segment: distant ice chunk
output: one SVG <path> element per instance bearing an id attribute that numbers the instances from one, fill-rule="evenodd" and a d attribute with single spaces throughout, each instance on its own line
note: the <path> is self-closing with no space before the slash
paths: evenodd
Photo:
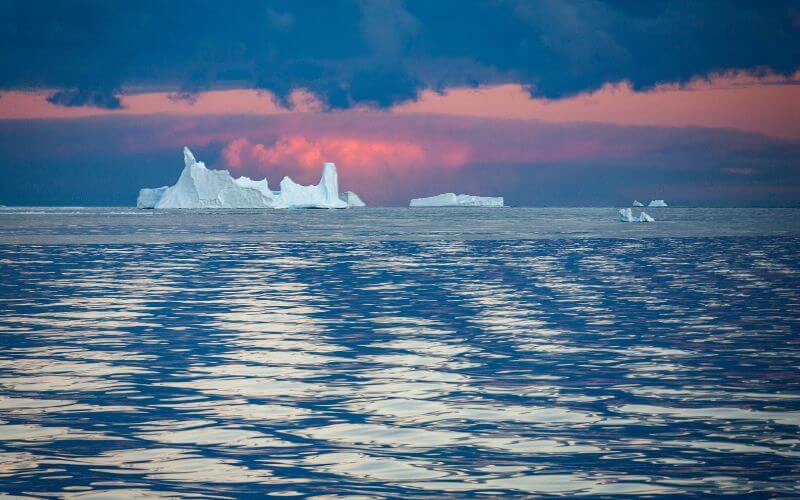
<path id="1" fill-rule="evenodd" d="M 632 204 L 632 206 L 637 207 L 642 207 L 645 205 L 637 200 L 634 200 Z"/>
<path id="2" fill-rule="evenodd" d="M 348 207 L 352 208 L 361 207 L 365 207 L 366 205 L 360 198 L 357 194 L 351 191 L 347 191 L 339 194 L 339 198 L 346 203 Z"/>
<path id="3" fill-rule="evenodd" d="M 255 180 L 245 177 L 233 178 L 227 170 L 212 170 L 207 168 L 203 162 L 198 162 L 188 148 L 184 148 L 184 168 L 176 184 L 172 186 L 153 189 L 142 189 L 137 200 L 137 207 L 163 209 L 246 208 L 347 208 L 349 203 L 340 199 L 338 188 L 338 179 L 335 164 L 326 162 L 319 184 L 312 186 L 299 185 L 286 176 L 282 181 L 280 191 L 276 192 L 270 190 L 267 179 Z M 353 192 L 353 199 L 363 204 Z"/>
<path id="4" fill-rule="evenodd" d="M 655 219 L 653 218 L 649 215 L 644 212 L 641 212 L 639 219 L 640 222 L 655 222 Z"/>
<path id="5" fill-rule="evenodd" d="M 619 217 L 620 221 L 625 222 L 634 222 L 634 218 L 632 214 L 632 210 L 629 208 L 624 208 L 619 210 Z"/>
<path id="6" fill-rule="evenodd" d="M 156 188 L 144 188 L 140 190 L 136 204 L 137 208 L 151 209 L 155 207 L 162 197 L 164 193 L 169 187 L 167 186 Z"/>
<path id="7" fill-rule="evenodd" d="M 666 202 L 665 201 L 661 199 L 657 199 L 657 200 L 651 200 L 648 206 L 651 207 L 666 207 L 668 206 Z"/>
<path id="8" fill-rule="evenodd" d="M 484 197 L 462 194 L 457 195 L 453 193 L 445 193 L 440 195 L 424 198 L 415 198 L 410 201 L 410 207 L 437 207 L 460 206 L 502 207 L 504 206 L 504 201 L 502 197 Z"/>
<path id="9" fill-rule="evenodd" d="M 640 213 L 639 217 L 634 217 L 631 208 L 624 208 L 619 210 L 619 220 L 623 222 L 656 222 L 653 218 L 644 212 Z"/>

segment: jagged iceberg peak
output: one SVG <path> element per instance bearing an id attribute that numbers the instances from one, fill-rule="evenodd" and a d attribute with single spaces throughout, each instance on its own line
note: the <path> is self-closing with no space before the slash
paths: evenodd
<path id="1" fill-rule="evenodd" d="M 189 167 L 198 163 L 190 149 L 187 147 L 185 145 L 183 150 L 184 156 L 184 161 L 185 167 Z M 204 163 L 203 166 L 205 166 Z"/>
<path id="2" fill-rule="evenodd" d="M 204 208 L 347 208 L 351 206 L 365 206 L 354 192 L 348 199 L 341 199 L 338 190 L 338 177 L 334 163 L 326 163 L 323 168 L 322 176 L 317 186 L 307 186 L 299 185 L 287 177 L 281 180 L 281 192 L 271 192 L 266 179 L 256 180 L 245 177 L 233 178 L 227 170 L 209 170 L 202 161 L 198 161 L 188 147 L 184 147 L 184 167 L 176 184 L 172 186 L 152 189 L 145 188 L 141 190 L 137 199 L 137 208 L 185 208 L 189 209 Z M 347 201 L 352 198 L 353 202 Z"/>
<path id="3" fill-rule="evenodd" d="M 632 204 L 632 206 L 637 207 L 642 207 L 645 205 L 637 200 L 634 200 Z"/>
<path id="4" fill-rule="evenodd" d="M 415 198 L 410 201 L 409 206 L 414 207 L 438 207 L 461 206 L 504 207 L 504 201 L 502 197 L 485 197 L 462 194 L 457 195 L 453 193 L 445 193 L 439 195 L 423 198 Z"/>

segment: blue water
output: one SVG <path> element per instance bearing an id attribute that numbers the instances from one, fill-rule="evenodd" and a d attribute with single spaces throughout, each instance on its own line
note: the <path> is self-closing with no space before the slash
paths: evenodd
<path id="1" fill-rule="evenodd" d="M 693 221 L 665 211 L 654 226 L 609 225 L 603 234 L 555 236 L 564 226 L 542 219 L 541 212 L 513 212 L 519 219 L 498 230 L 505 238 L 492 238 L 491 222 L 498 212 L 425 212 L 408 239 L 398 239 L 396 212 L 296 212 L 286 216 L 292 225 L 306 214 L 316 227 L 293 233 L 298 241 L 274 241 L 253 229 L 252 214 L 201 215 L 78 211 L 77 215 L 48 210 L 0 215 L 0 492 L 26 496 L 71 497 L 191 496 L 225 498 L 272 495 L 284 497 L 464 497 L 486 495 L 800 495 L 800 235 L 790 225 L 764 227 L 762 235 L 746 233 L 762 212 L 741 212 L 740 224 L 706 229 L 712 236 L 671 236 Z M 172 222 L 154 232 L 157 217 L 182 217 L 194 231 L 167 243 L 154 242 L 153 232 L 167 239 Z M 386 221 L 369 236 L 330 241 L 332 227 L 369 226 L 361 217 Z M 456 227 L 454 239 L 429 238 L 448 224 L 424 221 L 438 214 L 481 231 L 478 238 Z M 545 238 L 523 234 L 526 227 L 551 227 Z M 745 236 L 713 235 L 728 228 Z M 729 220 L 715 211 L 702 217 Z"/>

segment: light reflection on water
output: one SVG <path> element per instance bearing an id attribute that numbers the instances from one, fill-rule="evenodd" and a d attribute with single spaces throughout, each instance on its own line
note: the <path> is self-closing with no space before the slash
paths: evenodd
<path id="1" fill-rule="evenodd" d="M 637 495 L 727 493 L 800 494 L 800 336 L 800 239 L 790 237 L 634 240 L 604 239 L 425 242 L 212 243 L 0 246 L 0 491 L 13 494 L 74 497 L 188 496 L 235 497 L 268 493 L 287 496 L 346 495 L 424 497 L 443 494 Z"/>

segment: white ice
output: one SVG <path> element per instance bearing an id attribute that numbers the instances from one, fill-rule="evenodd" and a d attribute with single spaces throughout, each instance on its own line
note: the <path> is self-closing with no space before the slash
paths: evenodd
<path id="1" fill-rule="evenodd" d="M 649 215 L 644 212 L 641 212 L 639 219 L 640 222 L 655 222 L 655 219 Z"/>
<path id="2" fill-rule="evenodd" d="M 339 194 L 339 198 L 346 203 L 349 208 L 365 207 L 366 205 L 360 198 L 357 194 L 351 191 L 347 191 Z"/>
<path id="3" fill-rule="evenodd" d="M 656 222 L 653 218 L 644 212 L 640 213 L 639 217 L 633 216 L 631 208 L 624 208 L 619 210 L 619 220 L 623 222 Z"/>
<path id="4" fill-rule="evenodd" d="M 318 185 L 308 186 L 298 185 L 287 176 L 280 182 L 281 190 L 277 192 L 271 191 L 266 179 L 254 180 L 247 177 L 233 178 L 227 170 L 212 170 L 207 168 L 203 162 L 198 162 L 188 148 L 184 148 L 184 168 L 176 184 L 170 187 L 151 189 L 141 189 L 136 205 L 141 208 L 174 209 L 221 208 L 346 208 L 351 205 L 346 201 L 339 198 L 337 170 L 333 163 L 326 163 L 323 168 L 322 177 Z M 359 197 L 352 192 L 353 207 L 356 201 L 364 206 Z"/>
<path id="5" fill-rule="evenodd" d="M 157 188 L 144 188 L 140 190 L 136 204 L 137 208 L 151 209 L 156 207 L 155 206 L 169 187 L 169 185 Z"/>
<path id="6" fill-rule="evenodd" d="M 632 206 L 637 207 L 642 207 L 645 205 L 637 200 L 634 200 L 632 204 Z"/>
<path id="7" fill-rule="evenodd" d="M 504 201 L 502 197 L 484 197 L 461 194 L 457 195 L 453 193 L 445 193 L 440 195 L 424 198 L 417 198 L 410 201 L 410 207 L 436 207 L 459 206 L 504 207 Z"/>
<path id="8" fill-rule="evenodd" d="M 318 185 L 312 186 L 304 186 L 296 183 L 287 176 L 281 182 L 277 208 L 347 208 L 347 203 L 339 198 L 336 168 L 333 163 L 325 163 L 322 176 Z"/>
<path id="9" fill-rule="evenodd" d="M 668 206 L 666 202 L 665 201 L 661 199 L 657 199 L 657 200 L 651 200 L 648 206 L 651 207 L 666 207 Z"/>

